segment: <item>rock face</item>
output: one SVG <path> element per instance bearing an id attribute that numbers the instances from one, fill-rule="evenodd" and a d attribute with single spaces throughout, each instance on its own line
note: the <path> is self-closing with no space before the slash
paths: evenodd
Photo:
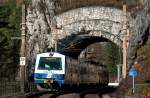
<path id="1" fill-rule="evenodd" d="M 28 7 L 27 12 L 26 20 L 27 32 L 27 57 L 32 61 L 36 54 L 40 52 L 44 52 L 47 48 L 53 46 L 53 40 L 51 34 L 50 34 L 53 28 L 54 24 L 54 20 L 52 20 L 53 16 L 54 16 L 54 12 L 55 6 L 53 0 L 32 0 L 32 1 Z"/>
<path id="2" fill-rule="evenodd" d="M 131 17 L 132 15 L 134 20 L 133 25 L 132 33 L 133 32 L 131 37 L 130 40 L 130 44 L 128 50 L 128 62 L 129 60 L 128 64 L 131 65 L 132 65 L 134 60 L 136 60 L 137 56 L 137 49 L 138 49 L 142 46 L 150 43 L 150 34 L 149 36 L 150 30 L 150 1 L 148 0 L 144 0 L 144 5 L 142 9 L 138 11 L 131 13 Z"/>

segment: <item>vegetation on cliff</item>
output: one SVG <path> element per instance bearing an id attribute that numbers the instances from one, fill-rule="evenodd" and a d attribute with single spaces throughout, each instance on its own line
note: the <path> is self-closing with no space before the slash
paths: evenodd
<path id="1" fill-rule="evenodd" d="M 141 66 L 141 69 L 139 66 L 138 68 L 140 72 L 140 74 L 143 76 L 139 78 L 142 78 L 139 80 L 148 81 L 150 82 L 150 78 L 149 80 L 150 74 L 150 51 L 149 53 L 150 49 L 150 44 L 149 44 L 147 45 L 146 45 L 140 48 L 137 52 L 138 58 L 138 62 Z"/>
<path id="2" fill-rule="evenodd" d="M 1 53 L 0 58 L 0 77 L 4 79 L 12 79 L 12 81 L 15 77 L 15 74 L 17 70 L 18 60 L 19 54 L 20 40 L 16 39 L 13 39 L 13 37 L 18 37 L 20 36 L 20 32 L 21 14 L 21 6 L 17 5 L 16 4 L 15 0 L 8 0 L 8 1 L 1 5 L 0 6 L 0 49 Z"/>

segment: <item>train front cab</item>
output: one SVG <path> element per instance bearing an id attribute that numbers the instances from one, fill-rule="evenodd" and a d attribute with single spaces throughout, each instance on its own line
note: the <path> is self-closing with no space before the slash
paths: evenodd
<path id="1" fill-rule="evenodd" d="M 34 79 L 34 83 L 35 83 L 39 86 L 44 89 L 50 90 L 54 89 L 58 89 L 60 87 L 64 84 L 64 80 L 65 68 L 65 56 L 61 54 L 57 53 L 54 52 L 52 56 L 50 53 L 45 53 L 37 54 L 35 66 Z"/>

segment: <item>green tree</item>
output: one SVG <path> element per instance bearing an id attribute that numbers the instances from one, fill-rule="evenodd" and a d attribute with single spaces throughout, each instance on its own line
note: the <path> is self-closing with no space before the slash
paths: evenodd
<path id="1" fill-rule="evenodd" d="M 8 0 L 5 4 L 1 5 L 0 6 L 0 53 L 0 72 L 1 78 L 9 80 L 11 79 L 13 80 L 15 76 L 15 74 L 17 70 L 18 60 L 19 54 L 20 40 L 12 40 L 11 38 L 15 36 L 20 36 L 20 31 L 21 15 L 21 6 L 16 6 L 15 0 Z"/>

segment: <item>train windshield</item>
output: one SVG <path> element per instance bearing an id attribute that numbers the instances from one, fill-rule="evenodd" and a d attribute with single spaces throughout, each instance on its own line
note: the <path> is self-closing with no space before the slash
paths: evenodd
<path id="1" fill-rule="evenodd" d="M 62 70 L 62 66 L 60 65 L 62 65 L 61 58 L 57 57 L 40 57 L 38 68 L 38 69 L 43 70 Z"/>

